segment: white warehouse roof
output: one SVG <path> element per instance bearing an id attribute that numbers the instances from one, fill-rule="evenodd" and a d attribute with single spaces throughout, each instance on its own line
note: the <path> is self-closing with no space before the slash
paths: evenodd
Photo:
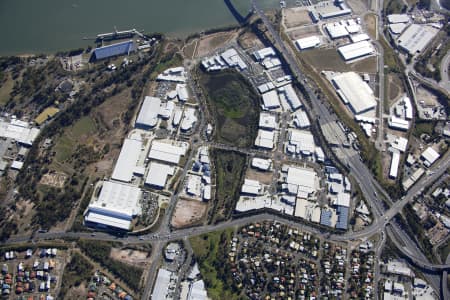
<path id="1" fill-rule="evenodd" d="M 88 208 L 88 212 L 85 217 L 86 221 L 110 226 L 128 230 L 130 226 L 132 217 L 141 213 L 141 209 L 139 204 L 139 200 L 141 196 L 141 190 L 137 187 L 121 183 L 108 181 L 104 181 L 98 198 L 89 204 Z"/>
<path id="2" fill-rule="evenodd" d="M 312 169 L 300 168 L 289 166 L 288 169 L 288 173 L 286 179 L 286 184 L 296 186 L 296 194 L 301 197 L 306 198 L 307 196 L 315 191 L 318 185 L 318 180 L 316 172 Z"/>
<path id="3" fill-rule="evenodd" d="M 387 16 L 388 22 L 391 24 L 402 23 L 406 23 L 410 20 L 408 15 L 406 14 L 392 14 Z"/>
<path id="4" fill-rule="evenodd" d="M 265 109 L 275 109 L 281 106 L 280 105 L 280 104 L 278 95 L 276 91 L 274 90 L 262 94 L 263 105 Z"/>
<path id="5" fill-rule="evenodd" d="M 132 177 L 138 161 L 141 152 L 142 144 L 142 140 L 130 139 L 125 139 L 122 147 L 117 161 L 111 177 L 113 179 L 125 182 L 131 182 Z"/>
<path id="6" fill-rule="evenodd" d="M 332 80 L 336 86 L 338 90 L 338 94 L 342 97 L 344 102 L 348 102 L 355 114 L 360 114 L 367 111 L 375 108 L 377 104 L 372 90 L 367 83 L 363 81 L 361 77 L 355 72 L 346 72 L 335 76 Z"/>
<path id="7" fill-rule="evenodd" d="M 389 177 L 393 178 L 397 178 L 398 174 L 398 170 L 400 159 L 400 152 L 396 151 L 395 150 L 392 154 L 392 158 L 390 167 L 389 176 Z"/>
<path id="8" fill-rule="evenodd" d="M 283 95 L 291 107 L 292 111 L 294 111 L 298 109 L 298 108 L 302 106 L 302 104 L 294 89 L 291 84 L 278 88 L 281 95 Z"/>
<path id="9" fill-rule="evenodd" d="M 137 118 L 135 125 L 137 127 L 142 126 L 140 127 L 153 128 L 157 123 L 158 119 L 158 115 L 160 111 L 161 100 L 158 98 L 154 97 L 146 96 Z"/>
<path id="10" fill-rule="evenodd" d="M 168 176 L 173 176 L 174 174 L 174 167 L 163 164 L 152 162 L 150 165 L 149 171 L 145 181 L 145 184 L 156 187 L 160 188 L 164 188 L 166 184 Z"/>
<path id="11" fill-rule="evenodd" d="M 300 50 L 302 50 L 319 46 L 321 42 L 319 37 L 317 36 L 309 36 L 311 37 L 307 37 L 296 40 L 295 42 L 297 46 Z"/>
<path id="12" fill-rule="evenodd" d="M 22 121 L 14 119 L 9 122 L 0 121 L 0 137 L 3 137 L 13 139 L 18 142 L 25 145 L 31 146 L 34 141 L 39 133 L 39 129 L 35 128 L 31 128 L 27 122 Z"/>
<path id="13" fill-rule="evenodd" d="M 440 30 L 426 25 L 412 24 L 401 34 L 397 41 L 398 46 L 402 48 L 406 51 L 413 55 L 422 52 L 425 48 L 431 41 Z"/>
<path id="14" fill-rule="evenodd" d="M 352 60 L 358 58 L 373 54 L 375 53 L 375 49 L 369 41 L 361 41 L 359 42 L 353 43 L 339 47 L 338 51 L 346 61 Z"/>
<path id="15" fill-rule="evenodd" d="M 315 144 L 313 135 L 308 131 L 306 131 L 293 129 L 289 131 L 288 135 L 290 144 L 295 146 L 296 148 L 296 153 L 299 154 L 301 153 L 305 155 L 310 155 L 314 153 L 315 149 Z"/>
<path id="16" fill-rule="evenodd" d="M 274 145 L 275 134 L 274 131 L 270 131 L 259 129 L 258 132 L 257 137 L 255 141 L 255 146 L 268 149 L 273 149 Z"/>
<path id="17" fill-rule="evenodd" d="M 160 268 L 158 272 L 157 278 L 155 282 L 151 299 L 167 299 L 167 296 L 169 292 L 169 288 L 171 280 L 172 275 L 173 273 L 165 269 L 161 268 Z"/>
<path id="18" fill-rule="evenodd" d="M 251 166 L 258 169 L 266 171 L 270 169 L 271 164 L 271 160 L 269 159 L 265 159 L 254 157 L 251 162 Z"/>
<path id="19" fill-rule="evenodd" d="M 346 26 L 338 23 L 329 23 L 324 26 L 332 39 L 335 39 L 347 36 L 349 34 L 347 30 Z"/>
<path id="20" fill-rule="evenodd" d="M 276 56 L 274 49 L 271 47 L 267 47 L 254 52 L 254 54 L 255 58 L 259 61 L 263 60 L 268 57 L 275 56 Z"/>
<path id="21" fill-rule="evenodd" d="M 276 124 L 276 119 L 275 115 L 271 114 L 267 112 L 261 112 L 260 115 L 259 122 L 259 126 L 260 128 L 272 130 L 276 128 L 277 122 Z"/>
<path id="22" fill-rule="evenodd" d="M 428 147 L 421 155 L 421 157 L 425 160 L 424 164 L 428 167 L 432 165 L 440 156 L 439 153 L 432 148 L 430 147 Z"/>
<path id="23" fill-rule="evenodd" d="M 181 156 L 184 156 L 188 147 L 186 144 L 182 146 L 177 146 L 162 142 L 157 141 L 153 141 L 148 157 L 152 159 L 158 160 L 174 164 L 178 164 L 180 160 Z"/>
<path id="24" fill-rule="evenodd" d="M 370 40 L 370 38 L 367 34 L 363 33 L 358 34 L 352 35 L 351 34 L 350 38 L 353 44 L 354 43 L 362 41 L 366 41 Z"/>

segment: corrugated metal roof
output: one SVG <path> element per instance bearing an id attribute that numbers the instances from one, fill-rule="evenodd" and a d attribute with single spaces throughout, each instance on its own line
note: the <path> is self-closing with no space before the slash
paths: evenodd
<path id="1" fill-rule="evenodd" d="M 129 54 L 128 53 L 133 50 L 134 46 L 134 45 L 133 41 L 129 41 L 123 42 L 110 45 L 102 47 L 96 48 L 93 53 L 93 59 L 98 60 L 99 60 L 119 55 Z"/>

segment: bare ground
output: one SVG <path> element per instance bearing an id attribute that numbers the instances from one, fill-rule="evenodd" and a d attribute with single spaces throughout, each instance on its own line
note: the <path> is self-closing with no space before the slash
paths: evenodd
<path id="1" fill-rule="evenodd" d="M 282 12 L 284 12 L 284 16 L 283 21 L 286 28 L 291 28 L 301 26 L 312 23 L 312 21 L 307 10 L 306 10 L 302 8 L 296 7 L 294 8 L 286 9 Z"/>
<path id="2" fill-rule="evenodd" d="M 320 33 L 318 26 L 307 26 L 299 28 L 293 30 L 289 30 L 287 33 L 290 38 L 294 40 L 304 37 L 315 35 L 319 35 Z"/>
<path id="3" fill-rule="evenodd" d="M 261 172 L 254 169 L 248 168 L 245 177 L 247 179 L 256 180 L 263 184 L 270 185 L 272 182 L 272 172 Z"/>
<path id="4" fill-rule="evenodd" d="M 199 43 L 198 43 L 195 55 L 197 57 L 202 57 L 207 55 L 213 52 L 222 47 L 235 37 L 237 37 L 237 31 L 233 31 L 229 32 L 221 32 L 209 35 L 204 37 L 200 39 Z"/>
<path id="5" fill-rule="evenodd" d="M 202 220 L 207 210 L 207 204 L 197 200 L 180 199 L 177 203 L 171 224 L 176 228 L 180 228 L 188 226 L 196 223 Z"/>
<path id="6" fill-rule="evenodd" d="M 131 249 L 124 249 L 112 248 L 110 256 L 111 256 L 111 258 L 125 263 L 139 267 L 147 266 L 149 264 L 149 260 L 148 259 L 149 253 L 144 251 L 140 251 Z"/>
<path id="7" fill-rule="evenodd" d="M 40 181 L 40 184 L 46 185 L 58 188 L 62 188 L 67 178 L 67 175 L 63 173 L 55 172 L 53 173 L 48 173 L 43 175 Z"/>
<path id="8" fill-rule="evenodd" d="M 419 86 L 417 89 L 416 93 L 417 95 L 417 99 L 420 101 L 424 101 L 426 106 L 436 106 L 440 104 L 436 95 L 432 93 L 428 90 L 424 88 Z"/>
<path id="9" fill-rule="evenodd" d="M 250 32 L 244 32 L 239 38 L 239 42 L 241 46 L 244 50 L 246 50 L 250 48 L 262 48 L 263 46 L 262 42 L 260 40 L 254 33 Z"/>

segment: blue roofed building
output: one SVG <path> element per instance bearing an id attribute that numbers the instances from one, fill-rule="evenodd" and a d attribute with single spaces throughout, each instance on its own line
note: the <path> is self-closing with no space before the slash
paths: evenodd
<path id="1" fill-rule="evenodd" d="M 135 50 L 134 43 L 131 39 L 130 41 L 123 42 L 97 48 L 94 50 L 91 57 L 91 61 L 93 61 L 110 58 L 111 57 L 122 55 L 127 55 L 131 52 Z"/>
<path id="2" fill-rule="evenodd" d="M 336 210 L 338 217 L 336 225 L 337 230 L 338 229 L 342 229 L 346 230 L 348 228 L 348 224 L 349 208 L 347 207 L 341 206 L 337 206 Z"/>
<path id="3" fill-rule="evenodd" d="M 331 225 L 332 211 L 328 209 L 322 209 L 321 214 L 320 220 L 320 224 L 323 225 L 331 227 Z"/>

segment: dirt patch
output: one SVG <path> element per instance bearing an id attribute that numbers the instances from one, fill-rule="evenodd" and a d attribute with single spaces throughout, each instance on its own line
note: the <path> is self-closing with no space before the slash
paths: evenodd
<path id="1" fill-rule="evenodd" d="M 67 292 L 64 298 L 64 299 L 68 299 L 85 300 L 87 295 L 87 288 L 84 282 L 82 282 L 79 286 L 75 287 L 75 286 L 70 288 Z"/>
<path id="2" fill-rule="evenodd" d="M 368 11 L 369 3 L 370 0 L 348 0 L 347 3 L 350 7 L 352 10 L 354 15 L 360 15 Z"/>
<path id="3" fill-rule="evenodd" d="M 424 101 L 424 105 L 427 106 L 436 106 L 440 105 L 438 98 L 435 94 L 426 89 L 420 86 L 417 89 L 416 93 L 416 97 L 418 100 L 419 101 Z"/>
<path id="4" fill-rule="evenodd" d="M 260 39 L 253 33 L 251 32 L 245 32 L 239 37 L 238 41 L 241 47 L 245 50 L 252 48 L 261 48 L 264 46 Z"/>
<path id="5" fill-rule="evenodd" d="M 284 12 L 284 19 L 283 17 L 284 24 L 287 28 L 291 28 L 305 25 L 313 23 L 312 22 L 312 21 L 307 10 L 300 8 L 297 7 L 295 8 L 286 9 L 282 12 Z"/>
<path id="6" fill-rule="evenodd" d="M 199 41 L 195 40 L 191 42 L 190 43 L 185 45 L 183 49 L 183 53 L 185 58 L 190 59 L 192 59 L 195 55 L 196 49 Z"/>
<path id="7" fill-rule="evenodd" d="M 367 28 L 367 32 L 372 39 L 376 39 L 377 16 L 374 14 L 368 14 L 364 17 L 364 21 L 365 23 Z"/>
<path id="8" fill-rule="evenodd" d="M 39 183 L 43 185 L 46 185 L 58 188 L 60 188 L 64 187 L 64 184 L 67 179 L 67 175 L 63 173 L 55 172 L 51 173 L 47 173 L 43 175 Z"/>
<path id="9" fill-rule="evenodd" d="M 128 264 L 137 266 L 138 267 L 147 266 L 149 263 L 148 256 L 149 258 L 149 253 L 144 251 L 140 251 L 131 249 L 124 249 L 112 248 L 111 251 L 110 257 L 115 260 L 123 262 Z"/>
<path id="10" fill-rule="evenodd" d="M 222 47 L 229 42 L 229 41 L 237 36 L 237 31 L 230 32 L 222 32 L 209 35 L 201 38 L 197 46 L 197 50 L 195 54 L 196 57 L 202 57 L 207 55 L 213 52 Z"/>
<path id="11" fill-rule="evenodd" d="M 390 105 L 401 95 L 403 94 L 402 82 L 400 78 L 396 75 L 387 75 L 388 79 L 387 77 L 388 84 L 386 88 L 387 88 L 387 92 L 388 98 Z"/>
<path id="12" fill-rule="evenodd" d="M 246 179 L 255 180 L 256 180 L 263 184 L 270 185 L 272 182 L 272 175 L 274 175 L 270 172 L 263 172 L 257 171 L 254 169 L 248 168 L 245 177 Z"/>
<path id="13" fill-rule="evenodd" d="M 195 200 L 180 199 L 177 204 L 175 210 L 171 223 L 174 228 L 180 228 L 188 226 L 196 223 L 200 221 L 205 215 L 207 208 L 207 204 L 199 201 Z"/>
<path id="14" fill-rule="evenodd" d="M 291 30 L 288 30 L 287 33 L 290 38 L 294 40 L 304 37 L 306 37 L 314 35 L 321 35 L 320 30 L 318 26 L 307 26 L 305 27 L 299 28 Z"/>

